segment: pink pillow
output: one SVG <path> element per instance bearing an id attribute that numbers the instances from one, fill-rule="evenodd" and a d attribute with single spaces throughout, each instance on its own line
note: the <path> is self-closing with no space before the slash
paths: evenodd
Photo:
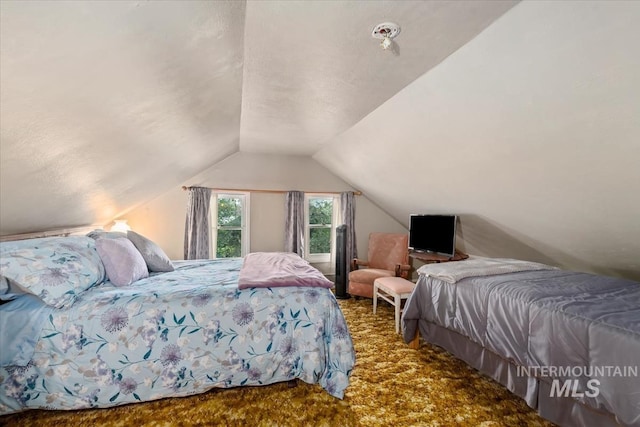
<path id="1" fill-rule="evenodd" d="M 135 247 L 131 241 L 124 237 L 122 238 L 99 238 L 95 243 L 97 251 L 104 265 L 109 280 L 116 286 L 126 286 L 140 279 L 148 277 L 148 273 L 147 266 L 141 254 Z"/>

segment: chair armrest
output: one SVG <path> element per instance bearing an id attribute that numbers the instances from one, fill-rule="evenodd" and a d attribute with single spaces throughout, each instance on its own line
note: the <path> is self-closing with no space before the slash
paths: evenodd
<path id="1" fill-rule="evenodd" d="M 400 277 L 407 278 L 408 276 L 408 272 L 410 271 L 411 267 L 410 265 L 406 264 L 397 264 L 395 270 L 395 275 L 396 277 Z"/>
<path id="2" fill-rule="evenodd" d="M 369 263 L 367 261 L 361 260 L 357 258 L 354 258 L 351 263 L 351 271 L 357 270 L 359 266 L 364 266 L 368 267 L 369 265 Z"/>

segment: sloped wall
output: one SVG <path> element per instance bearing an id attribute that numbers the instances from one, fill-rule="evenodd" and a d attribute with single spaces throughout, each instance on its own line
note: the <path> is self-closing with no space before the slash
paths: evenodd
<path id="1" fill-rule="evenodd" d="M 640 279 L 640 121 L 640 57 L 638 53 L 640 2 L 536 2 L 521 2 L 438 66 L 431 70 L 317 153 L 314 158 L 349 183 L 363 190 L 373 201 L 406 226 L 411 213 L 455 213 L 461 215 L 460 248 L 479 255 L 504 256 L 535 260 L 573 269 Z"/>
<path id="2" fill-rule="evenodd" d="M 156 196 L 238 150 L 241 107 L 245 2 L 64 2 L 50 1 L 4 2 L 0 2 L 0 235 L 5 235 L 105 223 L 142 202 Z"/>

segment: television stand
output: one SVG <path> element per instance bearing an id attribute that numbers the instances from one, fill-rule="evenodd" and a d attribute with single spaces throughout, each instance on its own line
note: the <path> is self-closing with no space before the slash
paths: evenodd
<path id="1" fill-rule="evenodd" d="M 409 250 L 409 256 L 412 258 L 417 259 L 425 263 L 437 263 L 462 260 L 467 258 L 470 256 L 467 254 L 456 250 L 454 256 L 450 257 L 434 253 L 413 251 L 414 250 Z"/>

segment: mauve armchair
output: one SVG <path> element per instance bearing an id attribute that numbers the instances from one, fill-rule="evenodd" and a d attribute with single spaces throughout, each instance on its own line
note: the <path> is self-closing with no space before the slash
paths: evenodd
<path id="1" fill-rule="evenodd" d="M 356 258 L 352 260 L 349 276 L 348 293 L 353 296 L 360 296 L 369 298 L 373 298 L 373 284 L 376 279 L 382 277 L 400 277 L 407 278 L 410 270 L 408 255 L 408 234 L 384 233 L 371 233 L 369 237 L 367 262 Z M 362 269 L 358 267 L 367 267 Z"/>

